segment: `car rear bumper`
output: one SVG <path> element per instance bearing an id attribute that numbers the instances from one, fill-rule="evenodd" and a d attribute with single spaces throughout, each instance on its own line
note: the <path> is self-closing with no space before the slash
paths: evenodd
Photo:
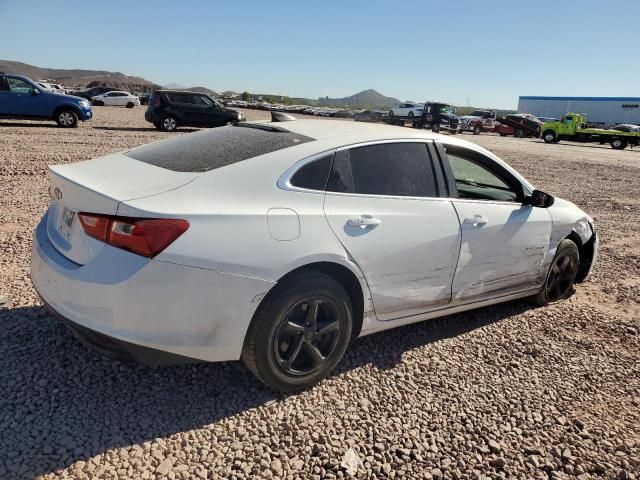
<path id="1" fill-rule="evenodd" d="M 33 235 L 31 274 L 34 287 L 47 306 L 67 323 L 86 342 L 107 354 L 110 349 L 104 347 L 117 345 L 116 353 L 128 352 L 130 357 L 154 364 L 166 362 L 148 361 L 148 349 L 198 360 L 213 361 L 237 360 L 240 356 L 245 334 L 260 298 L 273 286 L 272 282 L 145 258 L 107 245 L 87 264 L 81 265 L 72 262 L 58 252 L 47 238 L 46 214 Z"/>

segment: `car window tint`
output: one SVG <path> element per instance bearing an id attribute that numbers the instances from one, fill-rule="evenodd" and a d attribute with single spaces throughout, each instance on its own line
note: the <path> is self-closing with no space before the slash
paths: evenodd
<path id="1" fill-rule="evenodd" d="M 33 91 L 33 87 L 28 83 L 22 80 L 17 78 L 13 78 L 9 77 L 8 82 L 11 93 L 16 93 L 21 94 L 30 93 Z"/>
<path id="2" fill-rule="evenodd" d="M 212 107 L 214 104 L 212 100 L 207 97 L 203 96 L 196 96 L 194 97 L 195 103 L 196 105 L 202 107 Z"/>
<path id="3" fill-rule="evenodd" d="M 426 143 L 391 143 L 354 148 L 349 151 L 349 162 L 355 193 L 398 196 L 412 196 L 427 197 L 438 196 L 432 164 L 428 156 Z"/>
<path id="4" fill-rule="evenodd" d="M 0 91 L 9 91 L 10 89 L 9 85 L 7 81 L 7 78 L 3 76 L 0 76 Z"/>
<path id="5" fill-rule="evenodd" d="M 333 154 L 329 154 L 317 160 L 315 160 L 301 167 L 292 177 L 290 183 L 294 186 L 307 189 L 324 191 L 326 186 L 331 168 L 333 158 Z"/>
<path id="6" fill-rule="evenodd" d="M 335 192 L 354 193 L 353 181 L 349 161 L 349 154 L 347 150 L 341 150 L 335 154 L 332 168 L 328 182 L 327 181 L 326 191 Z"/>
<path id="7" fill-rule="evenodd" d="M 515 190 L 497 173 L 493 171 L 484 165 L 476 158 L 481 154 L 460 147 L 446 146 L 447 157 L 455 180 L 459 198 L 482 200 L 513 201 L 518 201 L 518 196 Z"/>
<path id="8" fill-rule="evenodd" d="M 269 153 L 315 140 L 309 137 L 284 130 L 274 131 L 238 126 L 227 126 L 207 130 L 145 145 L 127 151 L 125 155 L 136 160 L 170 170 L 182 172 L 205 172 Z"/>

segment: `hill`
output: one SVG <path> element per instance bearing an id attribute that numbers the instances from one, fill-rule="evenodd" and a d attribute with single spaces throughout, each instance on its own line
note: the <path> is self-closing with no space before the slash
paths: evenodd
<path id="1" fill-rule="evenodd" d="M 341 98 L 320 98 L 319 101 L 322 105 L 333 106 L 343 106 L 365 108 L 371 108 L 390 107 L 401 102 L 399 100 L 393 97 L 388 97 L 381 94 L 373 89 L 368 89 L 350 96 Z"/>
<path id="2" fill-rule="evenodd" d="M 197 93 L 202 93 L 213 96 L 218 96 L 218 93 L 208 88 L 200 86 L 195 86 L 197 87 L 184 88 L 181 90 Z"/>
<path id="3" fill-rule="evenodd" d="M 154 88 L 158 87 L 155 83 L 140 77 L 126 75 L 120 72 L 113 72 L 96 70 L 44 68 L 35 66 L 20 62 L 5 60 L 0 60 L 0 71 L 19 75 L 23 75 L 35 80 L 51 80 L 69 87 L 107 86 L 125 90 L 138 92 L 143 91 L 149 91 Z"/>

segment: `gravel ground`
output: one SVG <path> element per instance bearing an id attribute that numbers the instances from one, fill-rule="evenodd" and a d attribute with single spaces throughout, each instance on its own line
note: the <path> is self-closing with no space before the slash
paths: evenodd
<path id="1" fill-rule="evenodd" d="M 142 109 L 95 108 L 95 119 L 74 130 L 61 130 L 51 124 L 0 121 L 0 303 L 0 448 L 0 478 L 98 478 L 102 479 L 165 478 L 441 478 L 640 479 L 640 228 L 638 223 L 640 152 L 589 145 L 546 145 L 538 140 L 521 140 L 488 135 L 463 137 L 482 144 L 510 162 L 540 188 L 573 201 L 594 216 L 601 238 L 601 255 L 591 281 L 579 287 L 573 298 L 560 304 L 538 309 L 516 302 L 412 325 L 355 341 L 334 376 L 305 393 L 278 398 L 256 382 L 239 363 L 203 364 L 155 369 L 108 360 L 85 348 L 42 308 L 30 284 L 28 270 L 31 233 L 48 204 L 46 165 L 88 159 L 176 134 L 159 133 L 143 121 Z M 247 111 L 251 118 L 267 113 Z"/>

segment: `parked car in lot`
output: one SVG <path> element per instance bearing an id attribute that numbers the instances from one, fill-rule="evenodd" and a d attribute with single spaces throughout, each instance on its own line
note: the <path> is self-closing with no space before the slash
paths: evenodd
<path id="1" fill-rule="evenodd" d="M 403 103 L 389 110 L 388 115 L 390 118 L 397 117 L 404 117 L 411 118 L 421 116 L 424 108 L 423 104 L 408 102 L 410 103 Z"/>
<path id="2" fill-rule="evenodd" d="M 63 94 L 54 93 L 44 88 L 27 77 L 15 75 L 4 74 L 0 72 L 0 118 L 39 120 L 52 120 L 62 127 L 76 127 L 79 120 L 85 121 L 92 118 L 92 111 L 90 103 L 86 100 L 81 98 Z"/>
<path id="3" fill-rule="evenodd" d="M 243 122 L 246 120 L 242 112 L 225 107 L 207 94 L 169 90 L 156 90 L 151 94 L 145 116 L 145 120 L 154 124 L 156 128 L 165 131 L 173 131 L 182 126 L 203 127 L 215 127 Z"/>
<path id="4" fill-rule="evenodd" d="M 517 138 L 534 137 L 539 137 L 541 133 L 543 124 L 537 117 L 531 114 L 523 113 L 516 114 L 509 114 L 497 119 L 498 124 L 495 128 L 496 132 L 503 136 L 513 135 Z"/>
<path id="5" fill-rule="evenodd" d="M 385 120 L 386 113 L 382 111 L 372 110 L 365 110 L 354 115 L 354 121 L 365 122 L 381 122 Z"/>
<path id="6" fill-rule="evenodd" d="M 150 92 L 146 92 L 141 94 L 138 96 L 141 105 L 148 105 L 150 96 L 151 94 Z"/>
<path id="7" fill-rule="evenodd" d="M 47 82 L 38 81 L 37 84 L 41 86 L 45 89 L 52 92 L 53 93 L 58 93 L 63 94 L 67 93 L 65 89 L 61 85 L 53 83 Z"/>
<path id="8" fill-rule="evenodd" d="M 241 360 L 262 381 L 278 392 L 306 388 L 329 374 L 340 360 L 352 338 L 415 322 L 527 296 L 540 305 L 569 297 L 575 284 L 586 280 L 596 256 L 598 242 L 591 218 L 576 206 L 538 190 L 509 165 L 478 145 L 430 132 L 347 121 L 301 120 L 275 123 L 244 123 L 188 134 L 92 160 L 49 167 L 51 203 L 34 234 L 31 269 L 32 282 L 49 309 L 62 318 L 80 339 L 108 353 L 153 364 L 197 360 L 212 361 Z"/>
<path id="9" fill-rule="evenodd" d="M 93 104 L 101 106 L 124 106 L 128 108 L 132 108 L 135 106 L 140 106 L 140 101 L 137 96 L 125 91 L 111 91 L 106 93 L 92 97 L 91 100 Z"/>
<path id="10" fill-rule="evenodd" d="M 90 100 L 94 97 L 101 95 L 108 92 L 117 90 L 116 88 L 110 87 L 93 87 L 86 90 L 78 90 L 70 92 L 72 95 L 81 97 Z"/>

